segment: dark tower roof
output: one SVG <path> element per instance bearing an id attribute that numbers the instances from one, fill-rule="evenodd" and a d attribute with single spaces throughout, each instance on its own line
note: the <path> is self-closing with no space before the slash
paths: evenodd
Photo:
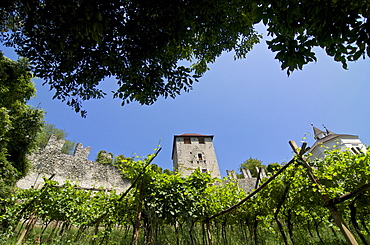
<path id="1" fill-rule="evenodd" d="M 327 136 L 332 135 L 336 135 L 336 134 L 329 130 L 324 126 L 325 130 L 326 130 L 326 134 Z"/>
<path id="2" fill-rule="evenodd" d="M 197 137 L 212 137 L 212 138 L 215 136 L 211 135 L 206 135 L 194 133 L 183 133 L 185 134 L 178 135 L 174 135 L 174 137 L 185 137 L 189 136 L 192 137 L 190 136 Z"/>
<path id="3" fill-rule="evenodd" d="M 315 140 L 319 140 L 325 137 L 326 135 L 327 134 L 323 131 L 314 126 L 312 125 L 314 124 L 311 124 L 313 128 L 314 134 L 314 138 Z"/>

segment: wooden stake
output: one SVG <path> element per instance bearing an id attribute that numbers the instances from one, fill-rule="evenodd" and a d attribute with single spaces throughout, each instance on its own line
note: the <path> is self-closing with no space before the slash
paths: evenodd
<path id="1" fill-rule="evenodd" d="M 38 216 L 34 217 L 36 216 L 33 214 L 32 213 L 28 221 L 27 222 L 25 229 L 22 232 L 16 244 L 17 245 L 21 244 L 24 238 L 29 231 L 32 230 L 36 222 L 37 222 Z M 33 189 L 37 189 L 39 188 L 39 184 L 36 184 L 33 188 Z M 55 174 L 49 178 L 49 179 L 53 178 Z M 32 199 L 31 203 L 33 201 Z"/>

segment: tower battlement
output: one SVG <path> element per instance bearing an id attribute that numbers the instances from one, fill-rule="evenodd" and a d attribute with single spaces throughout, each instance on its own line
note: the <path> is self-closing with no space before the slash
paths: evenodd
<path id="1" fill-rule="evenodd" d="M 62 149 L 65 142 L 65 139 L 59 139 L 59 141 L 55 135 L 51 135 L 48 141 L 48 142 L 44 148 L 43 151 L 48 152 L 62 152 Z M 73 153 L 73 156 L 82 159 L 87 160 L 89 155 L 91 151 L 91 147 L 89 147 L 83 148 L 83 144 L 79 143 L 77 143 Z"/>

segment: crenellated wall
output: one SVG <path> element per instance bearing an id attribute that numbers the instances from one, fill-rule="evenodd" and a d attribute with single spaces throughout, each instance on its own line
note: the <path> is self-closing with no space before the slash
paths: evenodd
<path id="1" fill-rule="evenodd" d="M 122 179 L 119 170 L 110 165 L 105 165 L 92 161 L 88 160 L 91 147 L 84 148 L 82 144 L 78 143 L 75 148 L 73 155 L 64 154 L 61 150 L 64 144 L 65 140 L 57 140 L 53 134 L 44 149 L 41 149 L 37 152 L 29 156 L 32 168 L 28 175 L 17 182 L 17 187 L 23 189 L 31 188 L 37 184 L 42 185 L 44 182 L 43 177 L 49 178 L 52 174 L 56 174 L 52 179 L 58 181 L 61 185 L 67 181 L 78 184 L 79 186 L 87 188 L 92 188 L 115 189 L 118 193 L 122 192 L 128 188 L 130 184 L 128 180 Z M 255 187 L 257 178 L 251 177 L 249 170 L 242 169 L 243 179 L 237 179 L 235 172 L 227 170 L 230 181 L 237 181 L 239 187 L 250 193 Z M 262 168 L 261 177 L 265 179 L 266 175 Z"/>
<path id="2" fill-rule="evenodd" d="M 228 176 L 231 182 L 232 181 L 236 181 L 238 185 L 238 187 L 242 189 L 248 193 L 255 189 L 256 189 L 257 178 L 252 176 L 249 170 L 247 169 L 241 169 L 242 171 L 243 177 L 242 179 L 238 179 L 236 175 L 235 171 L 226 170 Z M 263 168 L 261 168 L 260 179 L 265 178 L 267 178 L 267 176 Z M 257 173 L 259 171 L 258 167 L 257 169 Z"/>
<path id="3" fill-rule="evenodd" d="M 113 166 L 100 164 L 100 163 L 88 160 L 88 157 L 90 153 L 90 147 L 83 148 L 81 143 L 77 144 L 73 155 L 64 154 L 61 151 L 65 141 L 62 139 L 58 141 L 53 134 L 44 148 L 28 157 L 32 165 L 32 169 L 27 176 L 18 181 L 17 187 L 24 189 L 30 188 L 38 184 L 43 184 L 43 176 L 47 178 L 54 174 L 53 180 L 55 180 L 62 184 L 67 180 L 77 184 L 82 187 L 89 188 L 96 187 L 94 188 L 114 189 L 118 192 L 121 192 L 128 188 L 129 184 L 129 180 L 123 180 L 118 169 L 114 168 Z"/>

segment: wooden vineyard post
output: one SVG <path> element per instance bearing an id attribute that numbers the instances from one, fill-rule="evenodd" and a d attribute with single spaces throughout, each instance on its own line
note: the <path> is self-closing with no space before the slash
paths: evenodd
<path id="1" fill-rule="evenodd" d="M 26 227 L 22 232 L 18 240 L 17 245 L 22 243 L 23 240 L 27 233 L 33 229 L 38 219 L 38 215 L 36 215 L 33 213 L 31 213 L 31 215 L 27 223 Z M 36 198 L 34 198 L 25 206 L 23 208 L 18 214 L 18 218 L 22 216 L 23 212 L 25 212 L 28 207 L 36 201 Z M 52 180 L 56 174 L 54 172 L 49 178 L 49 180 Z M 36 184 L 33 188 L 34 189 L 38 189 L 39 185 L 40 184 Z M 46 184 L 39 190 L 43 191 L 46 185 Z"/>
<path id="2" fill-rule="evenodd" d="M 27 222 L 25 229 L 22 232 L 16 244 L 17 245 L 21 244 L 23 240 L 27 233 L 33 229 L 38 219 L 38 216 L 32 213 L 28 221 Z M 39 185 L 40 184 L 36 184 L 33 188 L 34 189 L 38 189 Z"/>
<path id="3" fill-rule="evenodd" d="M 337 210 L 334 204 L 330 204 L 326 206 L 329 210 L 333 218 L 335 223 L 340 229 L 348 244 L 353 245 L 358 245 L 358 244 L 353 235 L 347 227 L 341 215 Z M 289 141 L 290 146 L 291 146 L 295 153 L 298 157 L 298 160 L 303 166 L 307 171 L 307 173 L 312 182 L 320 189 L 322 189 L 321 185 L 318 180 L 314 175 L 311 167 L 304 156 L 302 155 L 308 151 L 308 148 L 306 148 L 307 143 L 303 143 L 302 147 L 300 150 L 298 147 L 295 142 L 296 141 Z M 326 194 L 322 194 L 321 197 L 324 203 L 328 204 L 330 200 L 329 196 Z"/>

